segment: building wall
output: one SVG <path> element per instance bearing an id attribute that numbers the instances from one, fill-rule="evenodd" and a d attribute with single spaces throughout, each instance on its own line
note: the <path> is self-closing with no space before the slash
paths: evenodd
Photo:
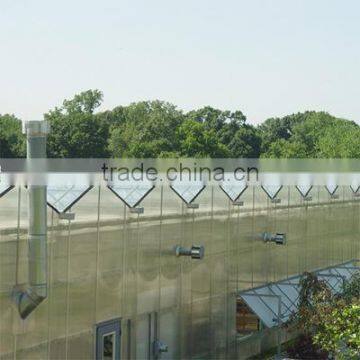
<path id="1" fill-rule="evenodd" d="M 359 201 L 353 199 L 350 188 L 339 188 L 340 199 L 332 200 L 324 187 L 312 189 L 313 202 L 305 202 L 294 187 L 284 187 L 279 194 L 280 204 L 272 203 L 260 187 L 249 187 L 242 196 L 245 206 L 234 206 L 219 187 L 208 186 L 195 201 L 200 209 L 188 209 L 179 197 L 167 186 L 156 187 L 142 202 L 144 214 L 134 214 L 106 188 L 93 188 L 72 210 L 76 215 L 75 221 L 60 220 L 52 210 L 48 211 L 48 237 L 49 297 L 23 322 L 9 299 L 14 283 L 25 283 L 27 278 L 27 198 L 25 189 L 14 189 L 0 200 L 0 359 L 88 359 L 94 356 L 94 330 L 97 323 L 114 318 L 121 318 L 122 335 L 121 352 L 122 358 L 149 358 L 149 320 L 157 318 L 157 337 L 169 345 L 169 352 L 162 355 L 162 359 L 189 358 L 233 358 L 241 353 L 243 344 L 236 342 L 235 323 L 235 298 L 238 291 L 301 273 L 359 257 Z M 189 247 L 193 244 L 205 245 L 205 256 L 203 260 L 192 260 L 186 257 L 176 258 L 173 251 L 175 244 Z M 281 246 L 264 242 L 259 238 L 264 231 L 287 233 L 287 245 Z"/>

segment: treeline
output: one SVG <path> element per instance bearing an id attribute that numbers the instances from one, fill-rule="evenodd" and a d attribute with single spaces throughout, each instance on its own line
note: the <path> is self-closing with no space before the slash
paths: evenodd
<path id="1" fill-rule="evenodd" d="M 325 112 L 308 111 L 279 118 L 271 118 L 256 127 L 248 123 L 244 114 L 240 111 L 222 111 L 209 106 L 185 113 L 172 104 L 160 101 L 144 101 L 116 107 L 112 110 L 101 112 L 95 112 L 102 102 L 103 94 L 97 90 L 89 90 L 76 95 L 73 99 L 64 101 L 61 107 L 57 107 L 44 115 L 51 125 L 51 132 L 48 137 L 48 157 L 57 158 L 84 158 L 131 157 L 141 158 L 170 157 L 254 158 L 261 157 L 284 158 L 360 158 L 360 127 L 354 122 L 334 117 Z M 0 157 L 4 158 L 25 157 L 25 141 L 20 120 L 13 115 L 0 115 Z"/>

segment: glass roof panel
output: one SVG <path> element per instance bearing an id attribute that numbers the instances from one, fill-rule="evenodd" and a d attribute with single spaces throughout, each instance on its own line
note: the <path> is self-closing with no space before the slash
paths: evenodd
<path id="1" fill-rule="evenodd" d="M 282 186 L 280 185 L 265 185 L 265 184 L 261 186 L 262 188 L 266 193 L 269 197 L 271 199 L 275 199 L 278 194 L 282 188 Z"/>
<path id="2" fill-rule="evenodd" d="M 297 185 L 296 187 L 297 189 L 304 198 L 306 198 L 309 194 L 312 189 L 312 186 L 309 184 L 300 184 L 302 185 Z"/>
<path id="3" fill-rule="evenodd" d="M 241 297 L 247 304 L 251 309 L 261 320 L 266 326 L 270 328 L 277 325 L 277 321 L 274 321 L 277 315 L 273 312 L 276 311 L 277 305 L 273 302 L 277 302 L 276 298 L 267 297 L 263 296 L 262 298 L 259 294 L 247 292 L 249 293 L 241 294 Z"/>
<path id="4" fill-rule="evenodd" d="M 268 327 L 272 327 L 277 325 L 276 319 L 278 315 L 278 301 L 276 296 L 271 296 L 271 294 L 280 296 L 281 302 L 281 322 L 287 321 L 292 313 L 297 311 L 298 307 L 299 288 L 298 284 L 301 276 L 294 277 L 260 287 L 240 292 L 239 295 L 248 305 L 251 309 L 263 322 Z M 342 290 L 343 278 L 349 279 L 358 268 L 354 266 L 353 261 L 336 266 L 320 270 L 315 272 L 320 279 L 325 281 L 335 294 Z"/>
<path id="5" fill-rule="evenodd" d="M 357 194 L 359 192 L 360 188 L 360 186 L 358 182 L 357 181 L 353 181 L 351 185 L 350 186 L 350 187 L 354 194 Z"/>
<path id="6" fill-rule="evenodd" d="M 47 189 L 47 201 L 48 205 L 52 208 L 58 213 L 64 213 L 77 203 L 92 187 L 86 186 L 77 186 L 75 185 L 71 186 L 67 186 L 59 187 L 53 187 L 49 186 Z"/>
<path id="7" fill-rule="evenodd" d="M 90 183 L 88 175 L 84 174 L 62 173 L 56 174 L 49 174 L 47 184 L 47 201 L 48 205 L 58 213 L 63 213 L 67 211 L 85 195 L 92 187 Z"/>
<path id="8" fill-rule="evenodd" d="M 220 186 L 220 187 L 225 193 L 229 198 L 233 202 L 237 200 L 244 193 L 248 186 L 245 180 L 237 181 L 229 176 L 228 177 L 225 173 L 225 180 Z"/>
<path id="9" fill-rule="evenodd" d="M 172 183 L 171 188 L 185 203 L 189 204 L 193 202 L 203 190 L 206 186 L 204 185 L 202 181 L 176 181 Z"/>
<path id="10" fill-rule="evenodd" d="M 118 182 L 108 186 L 108 188 L 130 208 L 136 207 L 149 193 L 153 190 L 154 186 L 152 182 L 143 180 L 145 181 L 124 181 Z"/>
<path id="11" fill-rule="evenodd" d="M 14 186 L 3 183 L 0 183 L 0 197 L 4 196 L 5 194 L 11 190 Z"/>

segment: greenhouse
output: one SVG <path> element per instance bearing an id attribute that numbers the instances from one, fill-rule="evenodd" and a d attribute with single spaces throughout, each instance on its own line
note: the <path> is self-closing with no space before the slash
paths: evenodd
<path id="1" fill-rule="evenodd" d="M 299 277 L 305 270 L 313 272 L 326 281 L 334 292 L 340 291 L 342 282 L 349 278 L 359 268 L 360 242 L 360 199 L 358 186 L 333 185 L 324 186 L 267 184 L 205 184 L 196 181 L 170 184 L 153 184 L 149 181 L 114 183 L 108 186 L 92 184 L 84 174 L 74 175 L 79 181 L 72 183 L 65 175 L 53 174 L 48 186 L 15 186 L 9 181 L 0 182 L 0 359 L 185 359 L 234 358 L 243 359 L 272 347 L 278 347 L 291 335 L 279 327 L 298 309 Z"/>

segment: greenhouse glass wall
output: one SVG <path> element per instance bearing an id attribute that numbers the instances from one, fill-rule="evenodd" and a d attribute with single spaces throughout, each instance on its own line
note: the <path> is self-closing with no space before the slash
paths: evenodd
<path id="1" fill-rule="evenodd" d="M 220 186 L 206 186 L 189 206 L 170 186 L 163 185 L 152 188 L 134 210 L 107 187 L 94 186 L 66 211 L 76 217 L 59 216 L 56 207 L 48 207 L 47 256 L 48 296 L 25 320 L 21 318 L 11 296 L 14 286 L 28 282 L 28 190 L 23 187 L 14 187 L 0 197 L 0 359 L 154 359 L 245 358 L 271 338 L 270 331 L 266 337 L 260 335 L 272 330 L 260 323 L 259 330 L 244 338 L 237 331 L 237 306 L 239 297 L 244 291 L 291 278 L 304 272 L 349 264 L 356 265 L 359 257 L 360 203 L 350 187 L 341 186 L 336 189 L 336 197 L 323 186 L 313 187 L 305 197 L 293 186 L 284 186 L 272 199 L 261 186 L 249 186 L 234 203 Z M 176 257 L 174 248 L 178 245 L 188 249 L 193 245 L 202 245 L 205 250 L 203 259 L 194 259 L 189 256 Z M 284 237 L 284 242 L 266 241 L 266 234 L 277 234 Z"/>

